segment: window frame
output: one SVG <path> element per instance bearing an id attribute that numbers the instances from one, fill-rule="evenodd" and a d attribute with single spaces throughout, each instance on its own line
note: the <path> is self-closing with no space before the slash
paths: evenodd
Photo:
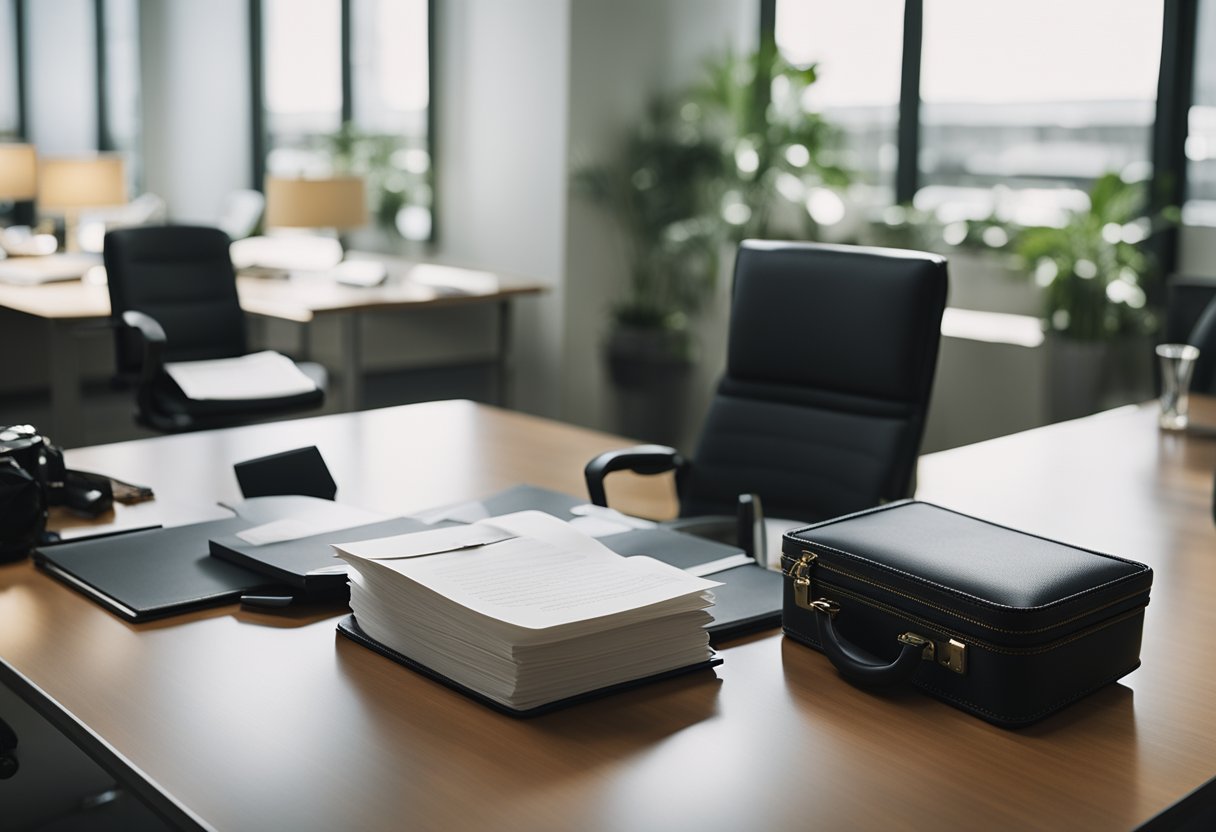
<path id="1" fill-rule="evenodd" d="M 264 20 L 261 0 L 249 0 L 249 14 L 252 148 L 251 171 L 251 188 L 260 192 L 264 189 L 269 142 L 265 98 Z M 428 101 L 426 118 L 427 148 L 430 157 L 431 225 L 430 236 L 416 243 L 431 247 L 438 239 L 438 185 L 436 123 L 436 22 L 437 0 L 427 0 Z M 344 124 L 354 120 L 354 100 L 352 52 L 353 47 L 352 0 L 340 0 L 341 120 Z"/>
<path id="2" fill-rule="evenodd" d="M 1193 91 L 1197 6 L 1192 0 L 1164 0 L 1164 18 L 1155 115 L 1150 138 L 1149 157 L 1153 166 L 1150 207 L 1155 213 L 1171 206 L 1181 206 L 1187 194 L 1187 169 L 1185 151 L 1188 112 L 1192 103 Z M 897 158 L 895 176 L 895 203 L 902 205 L 910 204 L 921 186 L 920 157 L 921 108 L 920 83 L 924 12 L 924 0 L 904 0 L 902 69 L 897 134 Z M 1174 272 L 1178 258 L 1178 229 L 1172 225 L 1150 238 L 1150 245 L 1164 275 Z M 760 0 L 760 43 L 775 42 L 776 0 Z"/>

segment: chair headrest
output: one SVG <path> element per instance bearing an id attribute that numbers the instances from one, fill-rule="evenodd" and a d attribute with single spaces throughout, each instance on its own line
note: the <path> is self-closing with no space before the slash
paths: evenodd
<path id="1" fill-rule="evenodd" d="M 728 379 L 795 388 L 812 388 L 891 401 L 918 401 L 927 395 L 936 356 L 947 289 L 947 262 L 938 255 L 899 250 L 804 243 L 744 241 L 736 259 L 727 366 Z"/>

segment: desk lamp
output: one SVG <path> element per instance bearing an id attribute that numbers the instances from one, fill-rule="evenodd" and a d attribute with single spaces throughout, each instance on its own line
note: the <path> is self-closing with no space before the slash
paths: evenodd
<path id="1" fill-rule="evenodd" d="M 32 201 L 36 195 L 36 151 L 32 145 L 16 143 L 0 143 L 0 202 L 10 201 L 15 203 Z M 12 217 L 16 225 L 28 225 L 33 223 L 27 219 L 17 219 L 19 210 L 15 206 Z M 19 211 L 27 216 L 32 211 L 32 206 L 27 206 Z"/>
<path id="2" fill-rule="evenodd" d="M 37 160 L 34 146 L 27 144 L 5 143 L 0 145 L 0 200 L 11 201 L 22 201 L 33 200 L 37 194 L 36 181 Z"/>
<path id="3" fill-rule="evenodd" d="M 111 155 L 100 155 L 86 158 L 53 158 L 40 160 L 38 176 L 38 198 L 40 210 L 60 212 L 64 215 L 65 247 L 68 252 L 79 251 L 77 232 L 80 209 L 120 205 L 127 202 L 127 193 L 122 157 Z"/>
<path id="4" fill-rule="evenodd" d="M 265 181 L 266 212 L 265 224 L 268 229 L 283 228 L 335 231 L 340 250 L 342 248 L 341 231 L 361 227 L 367 223 L 368 213 L 363 179 L 356 176 L 336 176 L 328 178 L 293 178 L 268 176 Z M 373 285 L 384 279 L 384 270 L 382 264 L 359 261 L 338 264 L 334 271 L 339 281 Z M 373 273 L 367 273 L 369 265 Z"/>
<path id="5" fill-rule="evenodd" d="M 268 176 L 265 181 L 266 211 L 265 223 L 267 227 L 325 229 L 341 230 L 359 227 L 366 224 L 368 216 L 363 178 L 354 176 L 338 176 L 327 178 L 293 178 Z"/>

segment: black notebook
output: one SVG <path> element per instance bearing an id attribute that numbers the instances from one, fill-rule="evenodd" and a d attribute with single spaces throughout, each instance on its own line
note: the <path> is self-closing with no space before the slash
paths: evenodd
<path id="1" fill-rule="evenodd" d="M 232 534 L 251 525 L 246 519 L 235 517 L 175 527 L 134 532 L 84 541 L 65 543 L 38 549 L 34 553 L 35 564 L 122 617 L 137 622 L 235 601 L 247 592 L 263 588 L 269 582 L 265 576 L 233 564 L 211 558 L 208 551 L 208 541 L 212 536 Z"/>
<path id="2" fill-rule="evenodd" d="M 707 628 L 713 645 L 751 632 L 781 625 L 782 573 L 759 566 L 753 562 L 709 574 L 710 578 L 723 584 L 714 590 L 715 604 L 709 611 L 714 620 Z M 684 569 L 743 555 L 740 548 L 686 534 L 659 525 L 630 529 L 598 538 L 600 543 L 622 555 L 645 555 Z M 430 521 L 449 520 L 469 521 L 529 509 L 540 510 L 568 521 L 577 517 L 570 511 L 588 501 L 558 492 L 530 485 L 517 485 L 476 501 L 438 508 L 417 515 Z"/>

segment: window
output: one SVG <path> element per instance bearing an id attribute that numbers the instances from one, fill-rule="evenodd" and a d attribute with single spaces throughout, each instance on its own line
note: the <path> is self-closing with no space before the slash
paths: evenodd
<path id="1" fill-rule="evenodd" d="M 1183 212 L 1183 223 L 1190 225 L 1216 226 L 1216 5 L 1209 0 L 1199 4 L 1196 36 L 1193 99 L 1188 115 L 1188 135 L 1185 148 L 1187 160 L 1187 198 Z"/>
<path id="2" fill-rule="evenodd" d="M 371 211 L 380 239 L 369 242 L 392 246 L 394 240 L 426 240 L 432 237 L 432 160 L 429 110 L 430 98 L 430 0 L 261 0 L 263 88 L 254 92 L 260 96 L 265 115 L 265 173 L 284 176 L 322 176 L 334 173 L 354 173 L 365 177 Z"/>
<path id="3" fill-rule="evenodd" d="M 378 221 L 383 225 L 393 227 L 408 240 L 430 239 L 432 226 L 430 178 L 431 163 L 428 120 L 430 87 L 428 52 L 428 0 L 354 0 L 352 7 L 352 55 L 352 120 L 357 132 L 373 138 L 369 151 L 380 156 L 366 171 Z"/>
<path id="4" fill-rule="evenodd" d="M 941 220 L 981 219 L 991 215 L 1022 225 L 1057 224 L 1066 208 L 1086 206 L 1085 191 L 1096 178 L 1109 170 L 1148 176 L 1162 35 L 1163 0 L 1130 0 L 1115 7 L 1106 0 L 1028 0 L 999 6 L 967 0 L 925 0 L 921 73 L 920 156 L 921 189 L 916 196 L 917 207 L 937 212 Z"/>
<path id="5" fill-rule="evenodd" d="M 278 175 L 324 174 L 329 172 L 330 158 L 320 137 L 336 135 L 342 123 L 341 6 L 339 0 L 263 0 L 265 73 L 264 101 L 268 147 L 266 169 L 268 173 Z"/>
<path id="6" fill-rule="evenodd" d="M 16 4 L 15 0 L 6 0 L 0 3 L 0 140 L 10 140 L 19 138 L 21 130 L 19 97 L 18 36 Z"/>
<path id="7" fill-rule="evenodd" d="M 818 64 L 818 80 L 807 90 L 806 103 L 809 109 L 819 112 L 842 132 L 843 164 L 852 171 L 865 193 L 860 198 L 869 204 L 893 202 L 904 18 L 904 0 L 854 0 L 845 4 L 836 0 L 779 0 L 776 9 L 774 37 L 779 50 L 788 61 L 799 66 Z"/>
<path id="8" fill-rule="evenodd" d="M 100 51 L 102 81 L 99 106 L 99 150 L 121 152 L 125 158 L 130 193 L 140 193 L 141 165 L 138 151 L 140 138 L 140 74 L 138 0 L 105 0 L 102 9 Z"/>

